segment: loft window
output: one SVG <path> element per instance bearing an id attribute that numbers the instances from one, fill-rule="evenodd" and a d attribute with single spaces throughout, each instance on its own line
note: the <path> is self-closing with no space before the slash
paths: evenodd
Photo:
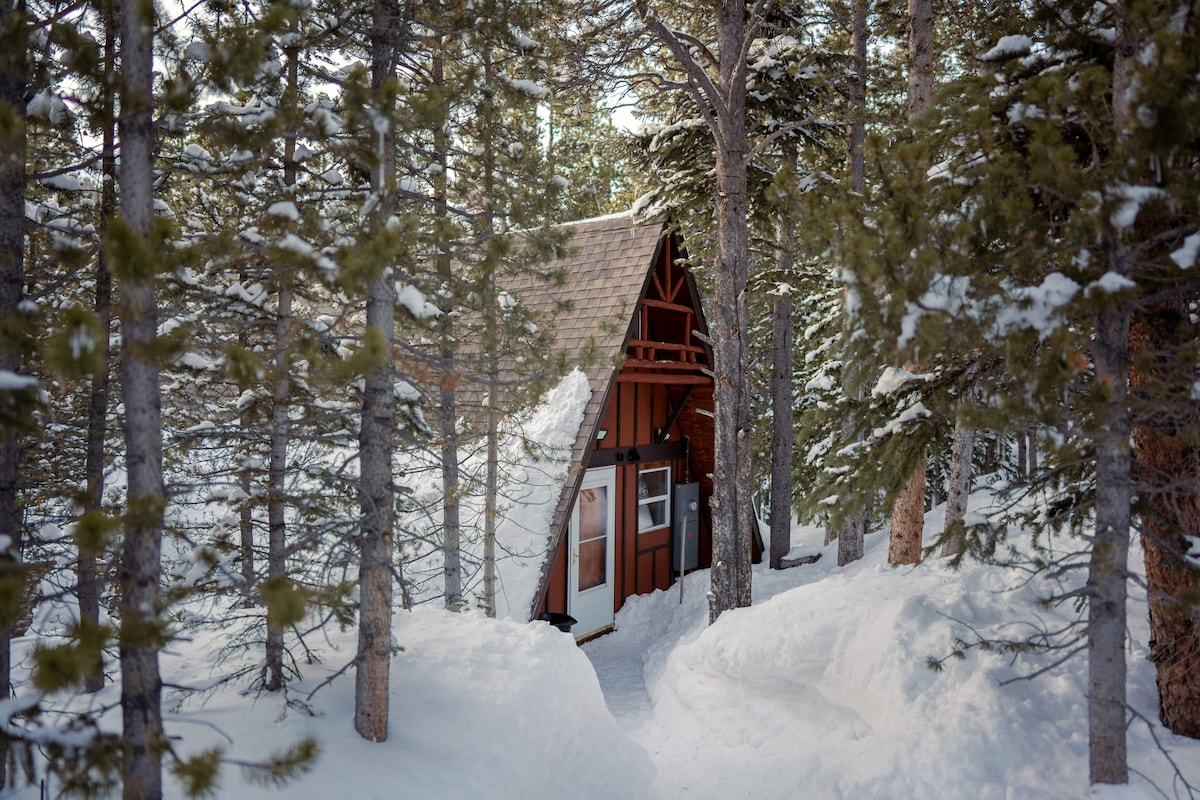
<path id="1" fill-rule="evenodd" d="M 637 480 L 638 510 L 638 532 L 643 533 L 664 528 L 669 526 L 671 474 L 671 468 L 666 466 L 639 470 Z"/>

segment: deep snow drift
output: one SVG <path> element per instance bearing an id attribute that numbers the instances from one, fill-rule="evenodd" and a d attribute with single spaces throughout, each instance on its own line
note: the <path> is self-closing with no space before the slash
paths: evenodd
<path id="1" fill-rule="evenodd" d="M 1049 662 L 1050 655 L 1012 663 L 1004 655 L 976 652 L 935 674 L 925 660 L 946 655 L 955 636 L 1028 632 L 1027 622 L 1040 619 L 1052 627 L 1074 615 L 1073 609 L 1039 609 L 1037 599 L 1046 589 L 1035 581 L 1013 591 L 1014 574 L 973 564 L 955 572 L 936 562 L 895 571 L 885 565 L 885 536 L 869 534 L 865 560 L 841 569 L 830 547 L 820 562 L 775 573 L 755 567 L 755 607 L 728 613 L 713 627 L 706 626 L 707 573 L 695 573 L 670 591 L 630 600 L 617 617 L 617 631 L 577 649 L 569 637 L 542 623 L 487 620 L 477 612 L 455 615 L 428 607 L 397 614 L 390 739 L 381 745 L 361 741 L 352 730 L 353 674 L 347 672 L 309 696 L 354 655 L 354 631 L 329 635 L 317 663 L 284 696 L 240 693 L 237 687 L 220 688 L 205 699 L 167 692 L 167 728 L 182 753 L 223 743 L 239 760 L 261 757 L 309 734 L 321 740 L 321 756 L 310 774 L 281 792 L 247 784 L 234 767 L 225 771 L 219 796 L 231 798 L 490 798 L 494 800 L 541 798 L 907 798 L 1060 800 L 1087 797 L 1086 666 L 1081 659 L 1032 680 L 1005 683 Z M 1134 787 L 1104 797 L 1188 797 L 1143 721 L 1136 719 L 1128 732 Z M 164 679 L 176 685 L 209 686 L 219 673 L 214 659 L 224 632 L 174 644 L 163 660 Z M 1130 702 L 1138 715 L 1157 719 L 1153 669 L 1147 661 L 1145 606 L 1135 595 L 1130 605 Z M 1153 732 L 1193 784 L 1200 784 L 1200 742 L 1178 738 L 1156 727 Z M 798 530 L 794 542 L 815 551 L 816 530 Z M 113 684 L 93 701 L 97 708 L 118 698 Z M 941 510 L 934 510 L 927 535 L 934 535 Z M 109 711 L 104 720 L 115 730 L 120 714 Z M 16 796 L 38 797 L 33 787 Z"/>

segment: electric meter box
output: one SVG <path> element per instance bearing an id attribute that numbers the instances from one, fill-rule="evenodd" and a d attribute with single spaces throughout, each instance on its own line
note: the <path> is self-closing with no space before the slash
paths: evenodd
<path id="1" fill-rule="evenodd" d="M 700 496 L 698 483 L 675 484 L 673 498 L 672 568 L 677 574 L 697 568 L 699 564 L 700 512 L 699 504 Z"/>

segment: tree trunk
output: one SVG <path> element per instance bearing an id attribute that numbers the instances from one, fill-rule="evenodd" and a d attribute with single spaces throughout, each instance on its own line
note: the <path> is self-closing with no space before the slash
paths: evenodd
<path id="1" fill-rule="evenodd" d="M 487 394 L 485 443 L 486 449 L 485 480 L 485 503 L 483 523 L 483 562 L 484 606 L 488 616 L 495 616 L 496 566 L 496 535 L 499 470 L 498 436 L 500 399 L 499 362 L 499 341 L 496 274 L 499 264 L 489 263 L 484 266 L 489 272 L 484 276 L 483 309 L 483 331 Z M 495 144 L 490 142 L 484 146 L 483 179 L 484 198 L 493 198 L 497 189 Z M 485 94 L 480 112 L 487 124 L 487 129 L 493 129 L 497 122 L 497 111 L 490 94 Z M 484 69 L 484 87 L 491 86 L 494 80 L 491 45 L 486 45 L 483 55 Z M 494 235 L 496 231 L 495 217 L 489 200 L 485 211 L 486 227 L 485 235 Z"/>
<path id="2" fill-rule="evenodd" d="M 909 60 L 908 83 L 908 119 L 910 124 L 930 109 L 932 102 L 933 72 L 933 32 L 931 0 L 909 0 L 907 18 Z M 891 536 L 889 543 L 889 564 L 895 565 L 916 563 L 920 558 L 923 535 L 924 503 L 926 470 L 923 455 L 921 464 L 910 477 L 893 506 Z M 906 369 L 916 369 L 916 365 L 906 365 Z"/>
<path id="3" fill-rule="evenodd" d="M 25 65 L 28 25 L 22 0 L 0 0 L 0 111 L 7 111 L 8 123 L 0 128 L 0 151 L 6 155 L 0 162 L 0 320 L 7 326 L 17 320 L 23 298 L 26 172 L 25 159 L 25 98 L 28 82 Z M 7 566 L 19 574 L 23 534 L 18 492 L 20 448 L 17 429 L 2 425 L 0 429 L 0 534 L 10 539 L 2 554 Z M 11 645 L 18 608 L 5 608 L 0 615 L 0 698 L 9 698 L 11 683 Z M 16 373 L 20 366 L 22 348 L 6 336 L 0 348 L 0 370 Z M 8 742 L 0 742 L 0 789 L 7 784 Z"/>
<path id="4" fill-rule="evenodd" d="M 101 514 L 103 502 L 108 403 L 110 387 L 111 276 L 103 247 L 98 255 L 95 280 L 94 309 L 102 331 L 100 371 L 92 376 L 89 396 L 85 472 L 86 490 L 85 513 Z M 100 206 L 101 236 L 105 236 L 116 210 L 116 182 L 115 129 L 116 119 L 115 84 L 117 20 L 115 3 L 108 3 L 103 10 L 105 31 L 102 102 L 103 125 L 101 159 L 102 184 Z M 98 573 L 98 550 L 89 542 L 80 542 L 77 558 L 77 595 L 81 628 L 99 628 L 100 579 Z M 88 694 L 98 692 L 104 687 L 103 654 L 98 649 L 85 672 L 84 689 Z"/>
<path id="5" fill-rule="evenodd" d="M 861 196 L 865 187 L 865 128 L 867 73 L 867 51 L 868 37 L 866 0 L 853 0 L 851 6 L 851 35 L 850 48 L 854 69 L 854 78 L 850 85 L 850 121 L 847 127 L 847 169 L 850 191 Z M 864 553 L 864 536 L 869 520 L 869 514 L 864 510 L 845 519 L 835 535 L 838 540 L 838 565 L 844 566 L 862 558 Z M 843 436 L 849 438 L 853 433 L 853 426 L 848 420 L 843 427 Z M 848 365 L 844 381 L 847 385 L 853 382 L 853 367 Z"/>
<path id="6" fill-rule="evenodd" d="M 919 464 L 893 505 L 892 518 L 892 530 L 889 538 L 888 563 L 893 566 L 918 563 L 920 559 L 923 540 L 924 498 L 926 479 L 925 455 L 922 455 Z"/>
<path id="7" fill-rule="evenodd" d="M 458 411 L 457 388 L 459 373 L 455 348 L 452 315 L 444 312 L 438 319 L 440 342 L 440 398 L 439 411 L 443 506 L 443 566 L 444 600 L 446 608 L 456 611 L 463 607 L 461 540 L 460 470 L 457 427 Z M 449 139 L 447 129 L 449 118 L 449 104 L 444 100 L 439 109 L 439 122 L 434 131 L 434 150 L 438 170 L 434 178 L 434 212 L 438 219 L 435 227 L 438 249 L 436 257 L 438 274 L 446 292 L 452 295 L 454 279 L 448 234 L 448 211 Z M 437 91 L 444 93 L 445 88 L 443 48 L 446 44 L 444 40 L 438 42 L 431 67 L 431 81 Z M 490 611 L 494 603 L 484 601 Z"/>
<path id="8" fill-rule="evenodd" d="M 1128 783 L 1126 751 L 1126 673 L 1125 650 L 1127 555 L 1129 540 L 1131 488 L 1130 417 L 1126 402 L 1126 385 L 1129 368 L 1128 345 L 1129 321 L 1126 309 L 1106 308 L 1099 312 L 1093 349 L 1097 382 L 1110 391 L 1102 411 L 1103 424 L 1096 440 L 1096 533 L 1092 544 L 1087 583 L 1088 604 L 1089 722 L 1089 783 Z"/>
<path id="9" fill-rule="evenodd" d="M 1186 598 L 1200 596 L 1200 570 L 1185 557 L 1192 545 L 1188 537 L 1200 529 L 1200 509 L 1194 489 L 1200 479 L 1200 448 L 1176 432 L 1200 429 L 1200 415 L 1189 395 L 1169 403 L 1157 403 L 1153 417 L 1133 429 L 1139 493 L 1146 499 L 1150 510 L 1142 519 L 1142 541 L 1148 588 L 1151 660 L 1155 665 L 1162 723 L 1174 733 L 1200 739 L 1200 607 Z M 1130 374 L 1134 390 L 1148 393 L 1163 385 L 1180 385 L 1180 376 L 1169 374 L 1188 362 L 1183 352 L 1195 345 L 1196 326 L 1189 323 L 1185 300 L 1179 297 L 1138 313 L 1131 327 L 1131 361 L 1139 367 Z"/>
<path id="10" fill-rule="evenodd" d="M 712 497 L 713 541 L 710 600 L 710 624 L 726 610 L 751 605 L 751 538 L 754 528 L 751 462 L 751 406 L 748 385 L 748 338 L 750 322 L 748 311 L 746 67 L 742 54 L 746 34 L 745 3 L 727 0 L 716 3 L 716 24 L 719 55 L 717 89 L 724 104 L 717 117 L 714 135 L 717 150 L 715 192 L 717 231 L 713 305 L 715 436 L 714 492 Z"/>
<path id="11" fill-rule="evenodd" d="M 1028 470 L 1027 443 L 1031 437 L 1024 431 L 1019 431 L 1016 435 L 1016 471 L 1018 476 L 1023 477 L 1030 477 L 1032 473 Z"/>
<path id="12" fill-rule="evenodd" d="M 120 644 L 123 735 L 126 753 L 123 765 L 123 795 L 126 800 L 161 797 L 161 762 L 164 746 L 158 649 L 161 624 L 158 611 L 162 529 L 165 504 L 162 464 L 162 436 L 159 374 L 153 351 L 158 326 L 154 291 L 156 259 L 152 251 L 153 159 L 152 33 L 156 15 L 151 0 L 120 0 L 121 55 L 120 207 L 130 242 L 122 264 L 119 312 L 122 326 L 121 381 L 125 409 L 124 432 L 127 470 L 128 502 L 121 567 Z"/>
<path id="13" fill-rule="evenodd" d="M 286 485 L 288 448 L 290 437 L 290 403 L 291 389 L 289 351 L 292 345 L 294 278 L 291 266 L 282 266 L 277 269 L 278 287 L 278 301 L 275 329 L 274 365 L 275 371 L 272 404 L 268 472 L 268 550 L 267 577 L 268 585 L 280 589 L 288 578 L 286 562 Z M 268 606 L 264 688 L 268 691 L 277 691 L 285 686 L 283 626 L 272 609 Z M 290 193 L 296 182 L 296 132 L 290 131 L 284 136 L 283 179 L 285 189 Z M 299 59 L 295 46 L 285 49 L 287 76 L 286 99 L 284 105 L 289 107 L 299 101 L 298 77 Z M 292 34 L 298 32 L 293 21 Z"/>
<path id="14" fill-rule="evenodd" d="M 907 23 L 909 66 L 907 81 L 907 117 L 910 124 L 932 107 L 934 44 L 932 0 L 908 0 L 907 13 Z"/>
<path id="15" fill-rule="evenodd" d="M 773 366 L 771 387 L 772 403 L 772 453 L 770 527 L 770 568 L 780 570 L 791 547 L 792 473 L 794 431 L 793 410 L 792 361 L 793 357 L 792 300 L 790 291 L 782 291 L 775 297 L 773 309 Z M 777 222 L 776 253 L 776 269 L 781 283 L 791 275 L 793 267 L 795 239 L 791 205 L 780 207 Z M 795 168 L 795 148 L 785 143 L 784 162 Z"/>
<path id="16" fill-rule="evenodd" d="M 952 451 L 951 469 L 944 525 L 944 537 L 950 533 L 952 527 L 964 521 L 971 487 L 972 473 L 972 460 L 976 430 L 964 423 L 960 414 L 956 422 Z M 959 536 L 952 538 L 944 538 L 941 554 L 943 558 L 963 553 L 966 538 Z"/>
<path id="17" fill-rule="evenodd" d="M 392 269 L 387 265 L 370 285 L 366 306 L 368 335 L 376 336 L 382 345 L 382 362 L 365 380 L 360 435 L 361 504 L 360 610 L 355 707 L 355 728 L 363 738 L 378 742 L 387 740 L 389 715 L 389 673 L 391 657 L 391 604 L 392 600 L 393 506 L 392 462 L 394 389 L 393 370 L 395 291 Z M 395 0 L 375 0 L 371 32 L 372 70 L 372 94 L 377 103 L 383 98 L 383 85 L 393 77 L 399 9 Z M 379 202 L 375 228 L 379 232 L 393 209 L 391 185 L 394 179 L 396 153 L 390 125 L 380 136 L 379 166 L 372 173 L 372 190 Z M 391 109 L 377 108 L 377 113 L 387 115 Z"/>

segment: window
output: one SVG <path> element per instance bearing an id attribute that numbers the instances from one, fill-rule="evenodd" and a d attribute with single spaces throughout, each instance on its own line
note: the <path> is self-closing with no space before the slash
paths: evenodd
<path id="1" fill-rule="evenodd" d="M 671 476 L 670 466 L 643 469 L 638 472 L 637 483 L 638 505 L 638 532 L 643 533 L 661 529 L 669 526 Z"/>

